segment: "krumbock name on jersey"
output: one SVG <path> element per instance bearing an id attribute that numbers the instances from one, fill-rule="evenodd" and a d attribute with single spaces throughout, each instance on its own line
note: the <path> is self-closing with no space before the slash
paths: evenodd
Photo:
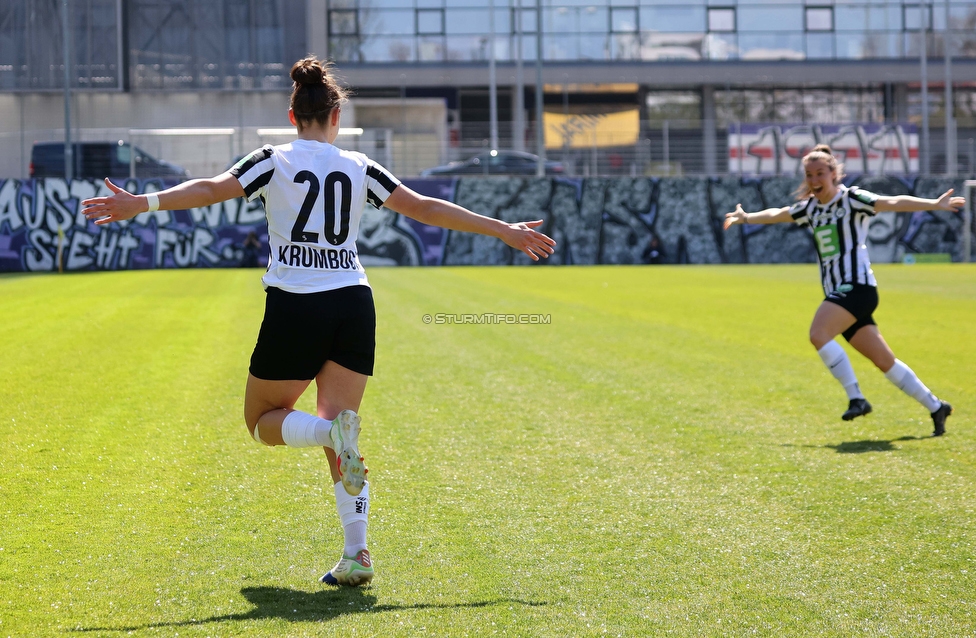
<path id="1" fill-rule="evenodd" d="M 230 170 L 241 184 L 249 201 L 260 197 L 267 213 L 271 251 L 268 271 L 263 278 L 264 286 L 273 286 L 289 292 L 314 292 L 356 285 L 369 285 L 356 248 L 361 217 L 366 203 L 380 208 L 400 182 L 383 167 L 360 153 L 339 149 L 330 144 L 309 140 L 296 140 L 292 143 L 276 146 L 267 145 L 249 154 Z"/>

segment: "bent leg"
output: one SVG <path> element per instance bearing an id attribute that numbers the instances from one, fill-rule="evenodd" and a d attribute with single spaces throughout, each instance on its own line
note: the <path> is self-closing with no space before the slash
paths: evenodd
<path id="1" fill-rule="evenodd" d="M 861 327 L 850 340 L 851 345 L 868 358 L 884 373 L 886 378 L 906 394 L 922 404 L 930 413 L 935 424 L 934 433 L 937 437 L 945 433 L 945 418 L 952 413 L 952 406 L 942 401 L 928 389 L 911 368 L 901 361 L 897 359 L 875 325 Z"/>
<path id="2" fill-rule="evenodd" d="M 327 361 L 315 379 L 317 388 L 317 408 L 319 416 L 330 420 L 336 418 L 341 410 L 348 409 L 358 412 L 363 398 L 368 380 L 368 376 L 346 368 L 331 360 Z"/>
<path id="3" fill-rule="evenodd" d="M 856 317 L 847 310 L 836 304 L 825 300 L 819 306 L 810 327 L 809 336 L 811 342 L 818 351 L 856 323 Z"/>
<path id="4" fill-rule="evenodd" d="M 881 335 L 876 325 L 867 325 L 860 328 L 851 338 L 848 343 L 869 360 L 884 373 L 888 372 L 896 362 L 895 356 L 891 349 Z"/>
<path id="5" fill-rule="evenodd" d="M 272 446 L 285 444 L 281 431 L 284 419 L 293 409 L 295 404 L 310 383 L 310 380 L 270 380 L 260 379 L 249 373 L 245 390 L 244 415 L 246 424 L 253 438 L 257 427 L 259 439 L 262 443 Z"/>
<path id="6" fill-rule="evenodd" d="M 936 411 L 942 403 L 919 379 L 912 369 L 897 359 L 875 325 L 869 325 L 860 328 L 850 341 L 851 345 L 874 363 L 885 375 L 889 380 L 901 390 L 921 403 L 931 412 Z"/>

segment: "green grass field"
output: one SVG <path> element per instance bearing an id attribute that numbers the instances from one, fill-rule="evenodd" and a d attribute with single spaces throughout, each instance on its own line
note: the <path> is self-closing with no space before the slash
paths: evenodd
<path id="1" fill-rule="evenodd" d="M 372 472 L 370 542 L 378 574 L 370 588 L 333 590 L 316 581 L 338 558 L 342 542 L 322 451 L 263 447 L 250 440 L 241 416 L 244 378 L 263 308 L 259 271 L 201 270 L 0 277 L 0 636 L 762 636 L 959 636 L 976 634 L 976 267 L 959 265 L 876 266 L 882 297 L 876 319 L 897 355 L 955 409 L 943 438 L 931 438 L 930 416 L 856 353 L 851 359 L 875 413 L 847 424 L 839 419 L 847 399 L 806 339 L 808 326 L 821 295 L 814 266 L 371 269 L 379 319 L 377 366 L 364 401 L 362 447 Z M 437 314 L 536 313 L 550 316 L 542 325 L 448 325 L 422 321 Z M 298 407 L 313 410 L 310 392 Z"/>

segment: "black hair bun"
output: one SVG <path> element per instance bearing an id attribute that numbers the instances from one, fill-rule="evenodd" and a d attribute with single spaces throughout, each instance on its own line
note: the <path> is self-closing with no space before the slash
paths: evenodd
<path id="1" fill-rule="evenodd" d="M 291 70 L 290 74 L 293 81 L 298 84 L 309 85 L 322 85 L 327 72 L 319 61 L 313 58 L 306 58 L 295 63 Z"/>

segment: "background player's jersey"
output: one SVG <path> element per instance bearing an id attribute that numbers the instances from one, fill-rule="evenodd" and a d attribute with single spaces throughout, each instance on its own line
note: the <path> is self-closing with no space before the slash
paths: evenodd
<path id="1" fill-rule="evenodd" d="M 229 171 L 240 181 L 249 202 L 259 196 L 267 213 L 271 254 L 263 283 L 289 292 L 306 293 L 369 284 L 359 259 L 356 244 L 363 209 L 366 202 L 380 208 L 400 182 L 381 166 L 360 153 L 342 150 L 330 144 L 308 140 L 296 140 L 292 143 L 276 146 L 267 145 L 249 154 Z"/>
<path id="2" fill-rule="evenodd" d="M 873 286 L 877 285 L 871 266 L 866 244 L 870 219 L 875 214 L 874 205 L 878 198 L 876 194 L 854 187 L 839 185 L 837 195 L 828 204 L 821 204 L 814 196 L 796 203 L 790 209 L 791 216 L 798 225 L 805 225 L 812 231 L 820 265 L 823 288 L 827 296 L 842 285 L 855 283 Z"/>

